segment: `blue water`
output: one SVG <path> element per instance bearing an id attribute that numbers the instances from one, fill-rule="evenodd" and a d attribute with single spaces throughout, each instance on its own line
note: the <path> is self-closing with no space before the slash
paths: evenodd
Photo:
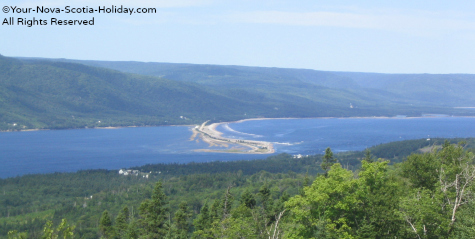
<path id="1" fill-rule="evenodd" d="M 190 126 L 169 126 L 167 127 L 154 127 L 107 129 L 85 129 L 18 132 L 0 132 L 0 178 L 35 173 L 71 172 L 83 169 L 115 169 L 157 163 L 179 163 L 194 162 L 262 159 L 269 155 L 252 155 L 194 152 L 195 149 L 209 148 L 204 142 L 188 141 L 191 135 Z M 442 117 L 435 118 L 351 119 L 301 119 L 248 121 L 219 126 L 218 129 L 228 137 L 275 142 L 276 153 L 305 154 L 322 153 L 326 147 L 331 147 L 333 151 L 361 150 L 374 145 L 399 140 L 433 137 L 475 137 L 475 118 Z"/>
<path id="2" fill-rule="evenodd" d="M 277 152 L 284 152 L 292 154 L 310 154 L 323 153 L 328 146 L 335 152 L 363 150 L 368 147 L 388 142 L 413 139 L 443 137 L 447 138 L 466 137 L 475 137 L 475 118 L 451 117 L 441 117 L 439 118 L 336 118 L 302 119 L 257 120 L 226 124 L 218 126 L 217 129 L 222 132 L 224 137 L 259 140 L 273 142 Z"/>

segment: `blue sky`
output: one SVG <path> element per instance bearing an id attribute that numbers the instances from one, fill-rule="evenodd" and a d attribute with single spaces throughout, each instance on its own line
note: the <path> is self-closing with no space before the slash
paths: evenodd
<path id="1" fill-rule="evenodd" d="M 0 12 L 0 21 L 8 17 L 49 20 L 53 18 L 77 20 L 89 20 L 94 17 L 94 26 L 15 26 L 0 25 L 0 54 L 7 56 L 62 58 L 92 60 L 162 62 L 302 68 L 331 71 L 343 71 L 397 73 L 475 73 L 475 1 L 351 1 L 255 0 L 107 0 L 100 1 L 94 0 L 4 0 L 0 6 L 34 7 L 39 6 L 64 8 L 65 6 L 98 8 L 98 6 L 153 7 L 157 9 L 156 14 L 17 14 Z"/>

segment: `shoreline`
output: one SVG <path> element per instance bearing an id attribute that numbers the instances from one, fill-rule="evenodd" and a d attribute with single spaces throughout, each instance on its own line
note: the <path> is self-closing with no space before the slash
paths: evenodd
<path id="1" fill-rule="evenodd" d="M 213 123 L 207 126 L 206 125 L 210 120 L 207 121 L 202 124 L 191 129 L 193 133 L 189 140 L 192 141 L 198 136 L 211 147 L 217 146 L 227 148 L 225 149 L 198 149 L 193 151 L 200 152 L 230 153 L 251 154 L 267 154 L 276 153 L 273 147 L 273 143 L 265 141 L 241 140 L 233 139 L 222 137 L 222 132 L 216 130 L 216 127 L 222 124 L 239 123 L 247 121 L 266 120 L 279 120 L 302 119 L 408 119 L 431 118 L 451 118 L 455 117 L 460 118 L 475 118 L 475 116 L 456 116 L 432 115 L 428 114 L 428 116 L 415 116 L 411 117 L 403 116 L 374 116 L 352 117 L 321 117 L 299 118 L 292 117 L 286 118 L 252 118 L 226 122 Z M 252 149 L 246 151 L 246 148 L 240 148 L 230 147 L 230 145 L 239 145 Z M 266 148 L 266 150 L 259 150 L 259 148 Z M 253 145 L 257 145 L 254 148 Z"/>
<path id="2" fill-rule="evenodd" d="M 441 116 L 436 115 L 432 116 L 406 116 L 402 117 L 394 116 L 361 116 L 339 117 L 330 117 L 332 116 L 324 117 L 299 117 L 277 118 L 263 118 L 265 117 L 243 119 L 232 121 L 221 122 L 217 123 L 212 123 L 214 124 L 235 123 L 239 123 L 247 121 L 260 120 L 278 120 L 301 119 L 406 119 L 429 118 L 475 118 L 475 116 L 457 116 L 451 115 Z M 31 131 L 54 130 L 62 130 L 85 129 L 116 129 L 125 128 L 148 127 L 159 127 L 170 126 L 179 127 L 183 126 L 190 127 L 196 126 L 196 124 L 191 125 L 189 124 L 184 124 L 182 125 L 156 125 L 138 126 L 134 125 L 128 126 L 114 126 L 94 127 L 72 128 L 55 129 L 45 128 L 22 129 L 20 130 L 0 130 L 0 132 L 26 132 Z"/>
<path id="3" fill-rule="evenodd" d="M 475 116 L 457 116 L 448 115 L 444 116 L 401 116 L 403 117 L 397 116 L 361 116 L 339 117 L 330 117 L 332 116 L 324 117 L 299 117 L 277 118 L 263 118 L 265 117 L 255 118 L 244 119 L 233 121 L 225 122 L 221 122 L 218 124 L 229 123 L 239 123 L 247 121 L 264 120 L 280 120 L 301 119 L 407 119 L 428 118 L 475 118 Z"/>
<path id="4" fill-rule="evenodd" d="M 209 147 L 223 147 L 226 149 L 198 149 L 194 151 L 199 152 L 206 152 L 229 153 L 254 154 L 270 154 L 275 153 L 272 143 L 264 141 L 247 140 L 226 138 L 221 136 L 223 133 L 215 129 L 219 125 L 227 122 L 213 123 L 210 125 L 205 125 L 210 121 L 206 121 L 200 126 L 196 126 L 192 129 L 193 133 L 189 140 L 192 141 L 197 137 L 202 138 L 200 139 L 209 144 Z"/>

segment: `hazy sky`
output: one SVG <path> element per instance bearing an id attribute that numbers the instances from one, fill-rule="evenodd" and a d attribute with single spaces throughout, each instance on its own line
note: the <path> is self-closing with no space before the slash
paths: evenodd
<path id="1" fill-rule="evenodd" d="M 67 6 L 82 8 L 86 6 L 93 9 L 112 6 L 134 8 L 154 7 L 158 11 L 152 14 L 60 13 L 39 13 L 23 14 L 0 11 L 0 20 L 15 18 L 15 24 L 11 26 L 6 24 L 0 25 L 0 54 L 7 56 L 62 58 L 92 60 L 135 61 L 187 63 L 302 68 L 321 70 L 396 73 L 475 73 L 475 1 L 400 0 L 396 1 L 363 1 L 273 0 L 111 0 L 100 1 L 94 0 L 3 0 L 0 6 L 25 8 L 32 7 L 35 11 L 38 6 L 63 9 Z M 94 26 L 51 26 L 51 18 L 66 20 L 91 20 L 94 16 Z M 31 27 L 16 24 L 19 17 L 30 21 L 33 17 L 37 20 L 47 20 L 47 26 L 36 25 Z"/>

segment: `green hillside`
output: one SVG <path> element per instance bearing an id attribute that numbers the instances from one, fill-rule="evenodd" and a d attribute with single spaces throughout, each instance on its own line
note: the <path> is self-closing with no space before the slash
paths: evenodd
<path id="1" fill-rule="evenodd" d="M 77 64 L 43 61 L 36 61 L 32 63 L 27 63 L 9 58 L 1 57 L 0 92 L 1 115 L 2 129 L 20 128 L 63 128 L 128 125 L 153 125 L 198 123 L 208 119 L 227 120 L 239 118 L 246 113 L 254 117 L 265 112 L 268 107 L 264 104 L 252 104 L 245 101 L 240 101 L 214 92 L 199 85 L 156 78 L 136 75 L 126 74 L 120 72 Z"/>
<path id="2" fill-rule="evenodd" d="M 88 61 L 65 60 L 61 61 L 69 61 L 119 70 L 126 72 L 157 76 L 180 81 L 195 82 L 224 90 L 232 88 L 258 93 L 267 92 L 271 90 L 298 95 L 315 101 L 328 103 L 328 94 L 338 93 L 342 104 L 348 105 L 350 102 L 360 108 L 369 109 L 373 108 L 386 109 L 385 113 L 398 110 L 402 105 L 411 114 L 409 109 L 413 107 L 418 108 L 425 108 L 425 112 L 442 112 L 442 110 L 433 108 L 447 108 L 443 110 L 446 114 L 474 114 L 474 111 L 454 110 L 453 107 L 468 106 L 475 106 L 475 97 L 472 93 L 475 89 L 475 75 L 465 74 L 391 74 L 319 71 L 315 70 L 260 67 L 232 66 L 182 64 L 175 63 Z M 318 91 L 318 87 L 328 89 L 325 93 Z"/>
<path id="3" fill-rule="evenodd" d="M 207 120 L 218 121 L 229 121 L 248 118 L 263 117 L 327 117 L 419 115 L 430 113 L 457 115 L 475 114 L 471 110 L 455 109 L 451 106 L 470 105 L 471 96 L 464 97 L 471 88 L 470 84 L 462 94 L 460 90 L 452 92 L 449 96 L 438 97 L 443 80 L 437 81 L 439 85 L 428 87 L 421 89 L 406 85 L 408 91 L 396 87 L 390 91 L 375 87 L 369 87 L 360 79 L 353 79 L 349 76 L 338 73 L 296 69 L 158 63 L 81 61 L 57 59 L 15 58 L 0 56 L 0 130 L 47 129 L 118 126 L 135 126 L 185 124 L 198 124 Z M 470 81 L 470 76 L 466 76 L 466 81 Z M 434 100 L 427 99 L 430 95 Z M 414 98 L 411 94 L 419 95 Z"/>
<path id="4" fill-rule="evenodd" d="M 271 83 L 287 87 L 296 87 L 301 86 L 299 90 L 306 87 L 320 86 L 335 89 L 346 94 L 360 97 L 367 96 L 371 100 L 376 100 L 385 105 L 391 105 L 391 103 L 401 103 L 432 107 L 444 107 L 475 106 L 475 97 L 472 93 L 475 89 L 475 75 L 465 74 L 391 74 L 321 71 L 305 69 L 296 69 L 257 67 L 206 65 L 180 64 L 172 63 L 117 62 L 100 61 L 73 61 L 90 65 L 103 67 L 122 71 L 163 77 L 174 80 L 196 82 L 217 87 L 237 87 L 252 90 L 248 83 L 252 83 L 252 89 L 259 88 L 267 89 Z"/>

